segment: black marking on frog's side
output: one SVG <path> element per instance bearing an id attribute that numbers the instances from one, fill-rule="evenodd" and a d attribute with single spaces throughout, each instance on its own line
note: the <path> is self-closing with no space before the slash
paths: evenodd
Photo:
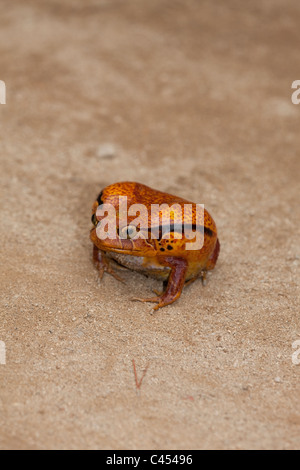
<path id="1" fill-rule="evenodd" d="M 103 191 L 101 191 L 97 199 L 98 204 L 101 205 L 103 204 L 102 195 L 103 197 Z"/>
<path id="2" fill-rule="evenodd" d="M 187 233 L 190 231 L 203 233 L 208 236 L 212 237 L 214 233 L 210 228 L 202 225 L 190 224 L 184 224 L 182 225 L 178 224 L 170 223 L 170 225 L 160 225 L 157 227 L 152 227 L 151 232 L 150 231 L 151 235 L 153 232 L 153 238 L 156 238 L 155 235 L 158 235 L 158 240 L 160 240 L 167 234 L 176 232 L 181 233 L 185 231 L 186 229 Z"/>

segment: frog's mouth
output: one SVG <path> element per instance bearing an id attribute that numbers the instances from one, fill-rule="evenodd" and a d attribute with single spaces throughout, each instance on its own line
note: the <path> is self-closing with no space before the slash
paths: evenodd
<path id="1" fill-rule="evenodd" d="M 91 230 L 90 237 L 92 241 L 100 250 L 108 252 L 113 252 L 121 254 L 127 254 L 137 256 L 155 256 L 156 250 L 154 244 L 144 238 L 133 239 L 129 238 L 126 239 L 120 238 L 118 233 L 114 239 L 109 238 L 103 239 L 98 238 L 96 231 L 96 227 Z"/>
<path id="2" fill-rule="evenodd" d="M 97 217 L 95 208 L 90 221 L 95 225 L 91 230 L 90 238 L 93 242 L 101 251 L 112 252 L 137 256 L 146 256 L 144 255 L 153 256 L 156 252 L 154 241 L 148 241 L 148 229 L 143 229 L 140 233 L 140 238 L 134 238 L 133 236 L 136 232 L 136 227 L 130 224 L 121 228 L 115 226 L 115 231 L 111 239 L 108 232 L 100 232 L 100 237 L 99 234 L 101 220 Z M 103 234 L 107 236 L 102 237 Z"/>

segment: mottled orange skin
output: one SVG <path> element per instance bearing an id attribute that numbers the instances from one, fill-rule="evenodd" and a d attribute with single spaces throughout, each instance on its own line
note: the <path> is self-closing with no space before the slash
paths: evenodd
<path id="1" fill-rule="evenodd" d="M 170 232 L 161 239 L 151 239 L 150 235 L 142 239 L 121 239 L 117 234 L 115 239 L 100 240 L 97 236 L 96 229 L 97 224 L 101 221 L 101 217 L 95 216 L 99 204 L 109 203 L 113 205 L 118 216 L 119 196 L 127 196 L 128 208 L 133 204 L 144 204 L 148 210 L 148 218 L 142 222 L 141 227 L 147 230 L 151 229 L 151 204 L 179 204 L 183 211 L 183 204 L 191 204 L 191 209 L 185 216 L 184 222 L 191 225 L 196 224 L 196 204 L 176 196 L 156 190 L 142 184 L 133 182 L 121 182 L 105 187 L 93 205 L 92 212 L 92 218 L 95 226 L 91 231 L 90 237 L 94 245 L 94 260 L 102 277 L 104 271 L 108 272 L 119 279 L 110 266 L 107 257 L 112 258 L 120 264 L 126 267 L 168 282 L 165 292 L 156 297 L 136 300 L 156 302 L 155 310 L 173 302 L 181 295 L 182 289 L 186 281 L 191 282 L 200 277 L 205 278 L 206 271 L 214 268 L 219 254 L 220 246 L 217 236 L 217 229 L 214 221 L 208 212 L 204 209 L 204 220 L 200 220 L 204 234 L 204 244 L 200 250 L 186 250 L 186 243 L 191 242 L 183 234 L 181 239 L 174 239 L 174 233 Z M 137 215 L 128 218 L 128 226 Z M 117 216 L 117 228 L 121 230 L 119 223 Z M 174 215 L 171 211 L 171 223 Z"/>

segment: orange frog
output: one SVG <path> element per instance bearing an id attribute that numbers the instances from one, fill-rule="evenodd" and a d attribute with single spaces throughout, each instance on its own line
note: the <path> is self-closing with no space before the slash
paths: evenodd
<path id="1" fill-rule="evenodd" d="M 104 271 L 122 281 L 110 265 L 110 259 L 114 260 L 117 264 L 163 281 L 165 290 L 155 297 L 133 299 L 145 302 L 156 302 L 155 310 L 170 304 L 180 297 L 182 290 L 184 286 L 200 277 L 205 281 L 206 271 L 214 268 L 218 258 L 220 247 L 215 222 L 205 208 L 199 218 L 196 204 L 176 196 L 153 189 L 145 185 L 134 182 L 120 182 L 108 186 L 103 189 L 94 203 L 92 210 L 92 220 L 94 227 L 91 231 L 90 236 L 94 245 L 93 258 L 102 279 Z M 131 215 L 129 210 L 126 216 L 125 223 L 120 210 L 120 196 L 124 202 L 124 196 L 126 196 L 127 209 L 134 204 L 143 205 L 144 211 L 139 211 L 138 224 L 136 224 L 137 214 Z M 113 218 L 115 213 L 115 221 L 111 221 L 115 229 L 114 235 L 109 234 L 108 238 L 99 237 L 99 229 L 109 222 L 109 217 Z M 197 230 L 202 236 L 202 242 L 198 249 L 192 248 L 190 244 L 196 236 Z M 160 207 L 158 219 L 154 223 L 152 209 L 154 204 Z M 165 217 L 168 211 L 169 224 L 164 225 Z M 113 209 L 112 216 L 110 211 L 106 211 L 107 205 Z M 132 233 L 139 233 L 139 237 L 132 238 Z M 181 216 L 181 223 L 177 223 Z"/>

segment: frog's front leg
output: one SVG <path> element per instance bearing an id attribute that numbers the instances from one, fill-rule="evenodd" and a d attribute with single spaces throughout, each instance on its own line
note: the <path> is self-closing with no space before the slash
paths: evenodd
<path id="1" fill-rule="evenodd" d="M 161 264 L 167 266 L 171 268 L 171 272 L 168 279 L 168 283 L 165 292 L 160 295 L 156 297 L 148 298 L 134 298 L 134 300 L 145 302 L 153 302 L 157 303 L 153 310 L 157 310 L 160 308 L 173 303 L 176 299 L 180 297 L 185 281 L 187 270 L 188 264 L 186 260 L 182 258 L 166 257 L 159 260 Z"/>
<path id="2" fill-rule="evenodd" d="M 119 276 L 118 276 L 110 265 L 109 261 L 106 256 L 104 251 L 99 250 L 94 244 L 93 249 L 93 260 L 97 269 L 98 269 L 100 281 L 102 279 L 104 272 L 105 272 L 111 275 L 116 279 L 121 282 L 125 283 L 125 281 Z"/>

